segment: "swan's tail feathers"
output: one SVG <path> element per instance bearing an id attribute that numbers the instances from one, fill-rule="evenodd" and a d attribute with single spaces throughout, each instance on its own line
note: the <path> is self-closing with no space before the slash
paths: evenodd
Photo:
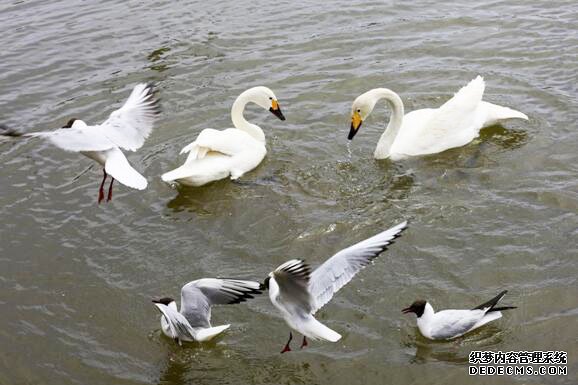
<path id="1" fill-rule="evenodd" d="M 502 120 L 510 119 L 515 118 L 526 120 L 528 120 L 528 116 L 521 112 L 514 110 L 510 108 L 501 106 L 487 102 L 482 102 L 482 106 L 486 109 L 486 120 L 484 124 L 484 128 L 488 126 L 493 125 Z"/>
<path id="2" fill-rule="evenodd" d="M 195 339 L 200 342 L 207 341 L 211 340 L 212 339 L 223 332 L 230 327 L 230 324 L 226 324 L 228 325 L 223 325 L 214 327 L 201 329 L 196 331 Z"/>
<path id="3" fill-rule="evenodd" d="M 124 185 L 135 189 L 142 190 L 147 187 L 147 180 L 131 166 L 126 158 L 120 149 L 116 147 L 105 152 L 106 156 L 105 169 L 106 173 L 111 175 L 115 179 Z"/>
<path id="4" fill-rule="evenodd" d="M 311 317 L 311 319 L 304 325 L 303 329 L 304 335 L 314 339 L 320 339 L 332 342 L 336 342 L 340 340 L 342 336 L 338 333 L 334 331 L 315 319 L 316 318 Z"/>

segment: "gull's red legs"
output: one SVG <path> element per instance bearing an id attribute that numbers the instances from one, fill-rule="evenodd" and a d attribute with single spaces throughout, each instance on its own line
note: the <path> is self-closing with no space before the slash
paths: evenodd
<path id="1" fill-rule="evenodd" d="M 112 195 L 113 183 L 115 179 L 111 176 L 111 181 L 109 187 L 107 199 L 107 202 L 111 200 L 112 199 Z"/>
<path id="2" fill-rule="evenodd" d="M 103 168 L 103 177 L 99 190 L 98 204 L 99 202 L 99 205 L 104 198 L 104 189 L 103 191 L 105 180 L 106 182 L 107 175 L 106 171 Z"/>
<path id="3" fill-rule="evenodd" d="M 308 343 L 305 336 L 303 336 L 303 341 L 300 348 L 303 349 L 304 347 L 308 346 Z"/>
<path id="4" fill-rule="evenodd" d="M 292 336 L 292 332 L 290 332 L 289 339 L 286 344 L 281 353 L 285 353 L 286 352 L 291 351 L 290 344 L 291 341 L 293 337 Z"/>

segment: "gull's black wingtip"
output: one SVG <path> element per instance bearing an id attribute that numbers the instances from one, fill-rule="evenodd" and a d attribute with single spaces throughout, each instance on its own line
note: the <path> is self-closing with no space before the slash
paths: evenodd
<path id="1" fill-rule="evenodd" d="M 492 308 L 489 312 L 500 311 L 516 309 L 519 308 L 516 306 L 506 306 L 502 307 L 496 307 Z"/>
<path id="2" fill-rule="evenodd" d="M 1 136 L 12 137 L 22 137 L 23 135 L 22 133 L 5 125 L 6 124 L 0 124 L 0 134 Z"/>
<path id="3" fill-rule="evenodd" d="M 158 115 L 162 112 L 161 103 L 161 98 L 157 95 L 159 95 L 159 91 L 157 83 L 152 81 L 150 81 L 145 83 L 145 91 L 146 89 L 145 99 L 151 98 L 149 103 L 152 108 L 153 115 Z"/>
<path id="4" fill-rule="evenodd" d="M 479 310 L 488 309 L 488 312 L 493 311 L 498 303 L 505 295 L 508 291 L 509 290 L 504 290 L 501 292 L 493 298 L 486 302 L 472 309 L 473 310 Z"/>

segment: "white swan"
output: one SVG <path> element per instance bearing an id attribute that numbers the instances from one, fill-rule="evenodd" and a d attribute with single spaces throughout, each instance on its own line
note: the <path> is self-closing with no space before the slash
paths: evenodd
<path id="1" fill-rule="evenodd" d="M 385 88 L 379 88 L 371 90 L 359 96 L 353 103 L 352 110 L 351 126 L 348 139 L 352 140 L 362 123 L 371 113 L 379 100 L 385 99 L 388 103 L 392 110 L 390 120 L 376 147 L 374 154 L 375 159 L 384 159 L 389 158 L 395 161 L 412 156 L 440 153 L 451 148 L 463 146 L 478 136 L 480 129 L 496 124 L 500 120 L 513 118 L 528 119 L 527 115 L 509 108 L 482 101 L 485 85 L 483 78 L 479 75 L 467 85 L 459 90 L 451 99 L 438 108 L 422 109 L 410 112 L 404 116 L 404 108 L 401 98 L 394 92 Z"/>
<path id="2" fill-rule="evenodd" d="M 258 166 L 266 155 L 265 136 L 261 128 L 245 120 L 243 113 L 246 104 L 252 102 L 271 112 L 281 120 L 285 120 L 274 93 L 267 87 L 259 86 L 247 90 L 240 94 L 233 104 L 231 112 L 232 121 L 235 128 L 226 129 L 221 131 L 209 128 L 202 130 L 196 140 L 183 148 L 180 153 L 189 153 L 188 157 L 183 165 L 162 175 L 162 180 L 166 182 L 175 181 L 183 185 L 192 186 L 201 186 L 210 182 L 229 177 L 234 180 Z"/>
<path id="3" fill-rule="evenodd" d="M 114 180 L 118 180 L 122 184 L 132 188 L 142 190 L 147 187 L 147 180 L 130 165 L 121 148 L 132 151 L 139 149 L 152 131 L 154 121 L 160 112 L 154 88 L 152 84 L 141 83 L 136 85 L 124 105 L 119 109 L 112 112 L 107 120 L 99 125 L 88 126 L 84 121 L 77 119 L 70 119 L 64 127 L 53 131 L 24 133 L 0 127 L 0 135 L 16 137 L 35 137 L 47 139 L 56 146 L 66 151 L 79 152 L 102 165 L 104 174 L 99 190 L 98 204 L 104 199 L 104 184 L 108 175 L 112 176 L 108 191 L 107 201 L 112 200 L 112 189 Z"/>

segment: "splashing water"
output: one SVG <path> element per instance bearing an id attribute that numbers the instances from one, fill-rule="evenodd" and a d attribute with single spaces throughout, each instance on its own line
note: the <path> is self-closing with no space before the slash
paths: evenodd
<path id="1" fill-rule="evenodd" d="M 351 161 L 352 161 L 352 157 L 351 142 L 350 140 L 347 140 L 346 145 L 348 153 L 348 160 Z"/>

